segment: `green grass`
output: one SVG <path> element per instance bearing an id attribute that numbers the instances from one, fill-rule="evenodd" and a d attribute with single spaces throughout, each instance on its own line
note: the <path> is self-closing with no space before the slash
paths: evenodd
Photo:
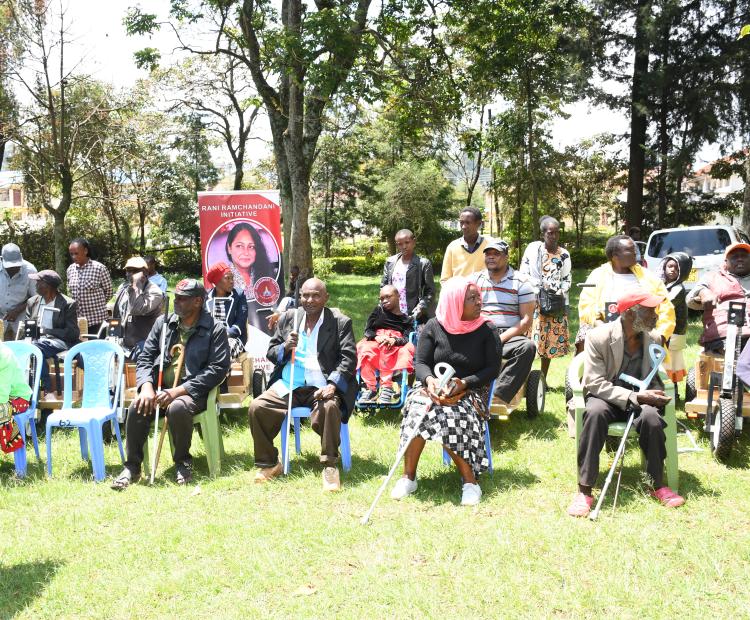
<path id="1" fill-rule="evenodd" d="M 29 478 L 20 482 L 12 476 L 12 458 L 0 460 L 0 514 L 7 538 L 0 560 L 0 618 L 201 618 L 562 617 L 747 617 L 750 612 L 750 501 L 748 497 L 749 440 L 746 433 L 726 466 L 713 461 L 702 438 L 703 453 L 680 455 L 680 481 L 688 504 L 674 512 L 662 508 L 645 495 L 636 449 L 628 450 L 619 507 L 614 515 L 606 507 L 597 523 L 566 517 L 565 510 L 575 487 L 575 453 L 564 427 L 563 376 L 569 359 L 552 363 L 546 413 L 530 422 L 519 409 L 507 423 L 491 422 L 495 474 L 482 476 L 483 501 L 475 510 L 459 507 L 460 491 L 456 470 L 442 466 L 439 446 L 429 443 L 419 467 L 420 487 L 417 494 L 397 504 L 384 495 L 368 527 L 358 525 L 394 458 L 398 435 L 398 415 L 356 416 L 350 426 L 355 461 L 339 495 L 322 494 L 316 437 L 307 426 L 302 431 L 303 455 L 293 457 L 291 476 L 263 487 L 253 484 L 250 434 L 244 416 L 235 415 L 224 427 L 227 456 L 222 477 L 210 481 L 201 442 L 195 434 L 196 484 L 183 490 L 173 483 L 174 470 L 164 458 L 157 485 L 138 484 L 121 495 L 90 481 L 90 467 L 79 458 L 76 436 L 63 430 L 54 432 L 54 478 L 46 479 L 43 464 L 31 459 Z M 331 303 L 352 314 L 358 336 L 376 299 L 376 279 L 349 277 L 330 282 Z M 119 471 L 116 448 L 105 448 L 109 474 Z M 697 340 L 698 326 L 691 324 L 691 341 Z"/>

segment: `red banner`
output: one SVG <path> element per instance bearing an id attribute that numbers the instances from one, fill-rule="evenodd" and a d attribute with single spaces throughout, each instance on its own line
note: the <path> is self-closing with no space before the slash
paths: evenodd
<path id="1" fill-rule="evenodd" d="M 235 290 L 247 297 L 249 313 L 248 352 L 255 357 L 265 357 L 270 334 L 267 325 L 267 319 L 284 293 L 284 276 L 282 262 L 282 240 L 280 220 L 279 191 L 226 191 L 198 193 L 198 200 L 202 261 L 204 280 L 209 267 L 218 262 L 226 262 L 233 270 Z M 207 289 L 211 286 L 206 280 Z"/>

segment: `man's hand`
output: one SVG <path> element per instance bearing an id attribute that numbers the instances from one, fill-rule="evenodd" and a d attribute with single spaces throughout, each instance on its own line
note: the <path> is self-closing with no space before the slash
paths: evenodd
<path id="1" fill-rule="evenodd" d="M 333 384 L 329 384 L 315 391 L 313 395 L 313 400 L 328 400 L 334 397 L 336 388 Z"/>
<path id="2" fill-rule="evenodd" d="M 296 347 L 298 343 L 298 332 L 292 331 L 287 338 L 284 345 L 285 351 L 288 353 L 292 351 L 292 349 Z"/>
<path id="3" fill-rule="evenodd" d="M 23 309 L 23 307 L 19 308 L 14 308 L 5 313 L 5 320 L 9 322 L 14 322 L 21 313 Z"/>
<path id="4" fill-rule="evenodd" d="M 716 295 L 706 288 L 700 292 L 699 298 L 702 303 L 704 309 L 709 310 L 716 305 Z"/>
<path id="5" fill-rule="evenodd" d="M 281 313 L 277 312 L 273 312 L 267 319 L 267 325 L 269 330 L 272 331 L 274 330 L 280 318 Z"/>
<path id="6" fill-rule="evenodd" d="M 636 393 L 637 400 L 639 404 L 660 407 L 667 405 L 670 401 L 671 397 L 665 395 L 664 390 L 645 390 L 645 391 Z"/>
<path id="7" fill-rule="evenodd" d="M 173 400 L 179 396 L 178 388 L 172 388 L 168 389 L 164 389 L 157 394 L 155 398 L 156 402 L 160 407 L 165 408 L 169 406 Z"/>
<path id="8" fill-rule="evenodd" d="M 155 392 L 151 383 L 145 383 L 141 388 L 141 389 L 134 401 L 135 408 L 137 413 L 146 416 L 151 414 L 155 406 Z"/>

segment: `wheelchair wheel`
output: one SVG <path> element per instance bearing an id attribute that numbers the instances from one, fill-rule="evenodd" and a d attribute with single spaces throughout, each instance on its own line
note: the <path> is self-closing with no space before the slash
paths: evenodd
<path id="1" fill-rule="evenodd" d="M 696 380 L 696 375 L 695 366 L 689 369 L 686 379 L 685 390 L 685 397 L 684 402 L 689 402 L 695 399 L 697 395 Z"/>
<path id="2" fill-rule="evenodd" d="M 265 391 L 267 386 L 266 383 L 267 383 L 266 376 L 264 371 L 260 369 L 256 369 L 253 373 L 252 380 L 252 390 L 253 398 L 257 398 L 259 396 Z"/>
<path id="3" fill-rule="evenodd" d="M 546 387 L 543 376 L 540 370 L 532 370 L 527 380 L 525 396 L 526 398 L 526 414 L 527 418 L 535 418 L 539 413 L 543 412 L 544 408 L 546 393 Z"/>
<path id="4" fill-rule="evenodd" d="M 567 372 L 565 374 L 565 402 L 569 402 L 573 397 L 573 391 L 569 381 L 569 378 Z"/>
<path id="5" fill-rule="evenodd" d="M 736 407 L 731 399 L 720 398 L 718 408 L 715 415 L 713 427 L 710 438 L 712 450 L 715 458 L 722 460 L 727 458 L 730 454 L 735 437 L 735 427 Z"/>

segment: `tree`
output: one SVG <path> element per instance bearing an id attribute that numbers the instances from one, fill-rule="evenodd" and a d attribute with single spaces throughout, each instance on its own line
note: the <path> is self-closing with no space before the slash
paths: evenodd
<path id="1" fill-rule="evenodd" d="M 12 85 L 9 79 L 10 62 L 20 42 L 17 31 L 14 27 L 14 22 L 10 3 L 0 2 L 0 169 L 2 169 L 6 147 L 11 136 L 11 128 L 17 123 L 17 102 L 12 89 Z"/>
<path id="2" fill-rule="evenodd" d="M 108 89 L 87 77 L 70 70 L 66 54 L 68 43 L 64 11 L 55 13 L 42 1 L 31 2 L 20 0 L 9 5 L 14 27 L 22 34 L 27 48 L 15 56 L 9 70 L 10 79 L 25 91 L 30 103 L 22 108 L 19 119 L 11 134 L 20 147 L 19 158 L 26 180 L 26 188 L 32 204 L 40 205 L 53 217 L 54 225 L 55 268 L 64 277 L 67 261 L 67 240 L 65 230 L 65 218 L 77 196 L 81 181 L 91 172 L 84 164 L 88 152 L 92 150 L 101 138 L 102 122 L 112 111 Z"/>
<path id="3" fill-rule="evenodd" d="M 238 190 L 243 188 L 244 168 L 247 149 L 253 127 L 260 111 L 262 103 L 246 79 L 244 64 L 239 61 L 229 42 L 228 54 L 190 56 L 178 66 L 171 67 L 160 76 L 167 88 L 176 94 L 172 100 L 177 108 L 185 109 L 202 116 L 206 130 L 218 136 L 227 148 L 234 166 L 233 189 Z"/>

